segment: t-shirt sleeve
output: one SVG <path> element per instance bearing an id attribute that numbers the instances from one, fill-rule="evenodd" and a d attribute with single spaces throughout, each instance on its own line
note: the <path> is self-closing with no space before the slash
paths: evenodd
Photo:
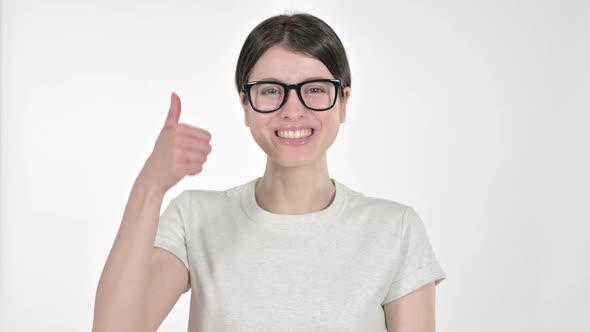
<path id="1" fill-rule="evenodd" d="M 439 263 L 429 240 L 425 226 L 421 219 L 411 206 L 407 206 L 403 216 L 399 252 L 399 256 L 395 261 L 399 264 L 396 269 L 396 273 L 382 304 L 398 299 L 420 288 L 433 281 L 438 285 L 446 278 L 446 274 Z"/>
<path id="2" fill-rule="evenodd" d="M 154 246 L 165 249 L 172 253 L 189 269 L 186 240 L 185 223 L 188 219 L 189 209 L 189 191 L 185 190 L 180 194 L 172 199 L 160 216 Z"/>

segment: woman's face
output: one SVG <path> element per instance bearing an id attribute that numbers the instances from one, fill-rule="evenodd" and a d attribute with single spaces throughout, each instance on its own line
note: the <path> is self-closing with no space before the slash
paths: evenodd
<path id="1" fill-rule="evenodd" d="M 326 111 L 317 112 L 306 108 L 299 99 L 295 90 L 289 90 L 289 95 L 286 103 L 277 111 L 265 114 L 254 111 L 249 103 L 247 96 L 242 92 L 240 94 L 241 102 L 245 112 L 245 125 L 249 127 L 256 142 L 273 162 L 285 167 L 297 167 L 322 161 L 328 148 L 332 145 L 337 135 L 340 123 L 345 122 L 346 112 L 346 102 L 350 94 L 350 87 L 345 87 L 344 92 L 344 100 L 339 96 L 334 107 Z M 276 79 L 284 83 L 293 84 L 317 77 L 335 79 L 327 68 L 320 60 L 292 52 L 276 45 L 263 54 L 252 69 L 248 81 L 257 81 L 270 78 Z M 314 128 L 313 133 L 306 144 L 289 144 L 275 135 L 275 131 L 286 126 L 301 126 L 305 128 Z"/>

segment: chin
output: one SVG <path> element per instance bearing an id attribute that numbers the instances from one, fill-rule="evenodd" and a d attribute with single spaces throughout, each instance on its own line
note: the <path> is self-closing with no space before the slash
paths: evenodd
<path id="1" fill-rule="evenodd" d="M 293 168 L 302 167 L 311 164 L 313 164 L 315 160 L 314 159 L 306 158 L 306 156 L 299 156 L 292 155 L 288 156 L 283 156 L 279 158 L 274 158 L 272 159 L 274 163 L 286 168 Z"/>

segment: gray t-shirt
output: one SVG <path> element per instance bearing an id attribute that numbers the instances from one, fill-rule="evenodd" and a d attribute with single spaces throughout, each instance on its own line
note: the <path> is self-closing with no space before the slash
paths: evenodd
<path id="1" fill-rule="evenodd" d="M 390 200 L 371 197 L 352 190 L 333 178 L 336 189 L 335 198 L 325 210 L 305 214 L 293 215 L 274 214 L 259 207 L 255 199 L 254 190 L 258 177 L 248 182 L 223 191 L 207 190 L 186 190 L 172 199 L 161 215 L 154 247 L 165 248 L 178 257 L 189 270 L 191 283 L 191 296 L 188 332 L 293 331 L 343 331 L 384 332 L 385 328 L 384 304 L 397 299 L 433 281 L 438 285 L 446 276 L 433 251 L 424 224 L 413 208 Z"/>

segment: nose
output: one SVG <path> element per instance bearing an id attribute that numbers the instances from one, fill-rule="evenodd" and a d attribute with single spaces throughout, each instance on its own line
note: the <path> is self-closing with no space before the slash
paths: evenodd
<path id="1" fill-rule="evenodd" d="M 289 118 L 296 119 L 302 117 L 308 110 L 302 103 L 299 99 L 296 89 L 290 89 L 286 96 L 287 100 L 283 106 L 279 110 L 280 116 L 284 118 Z"/>

